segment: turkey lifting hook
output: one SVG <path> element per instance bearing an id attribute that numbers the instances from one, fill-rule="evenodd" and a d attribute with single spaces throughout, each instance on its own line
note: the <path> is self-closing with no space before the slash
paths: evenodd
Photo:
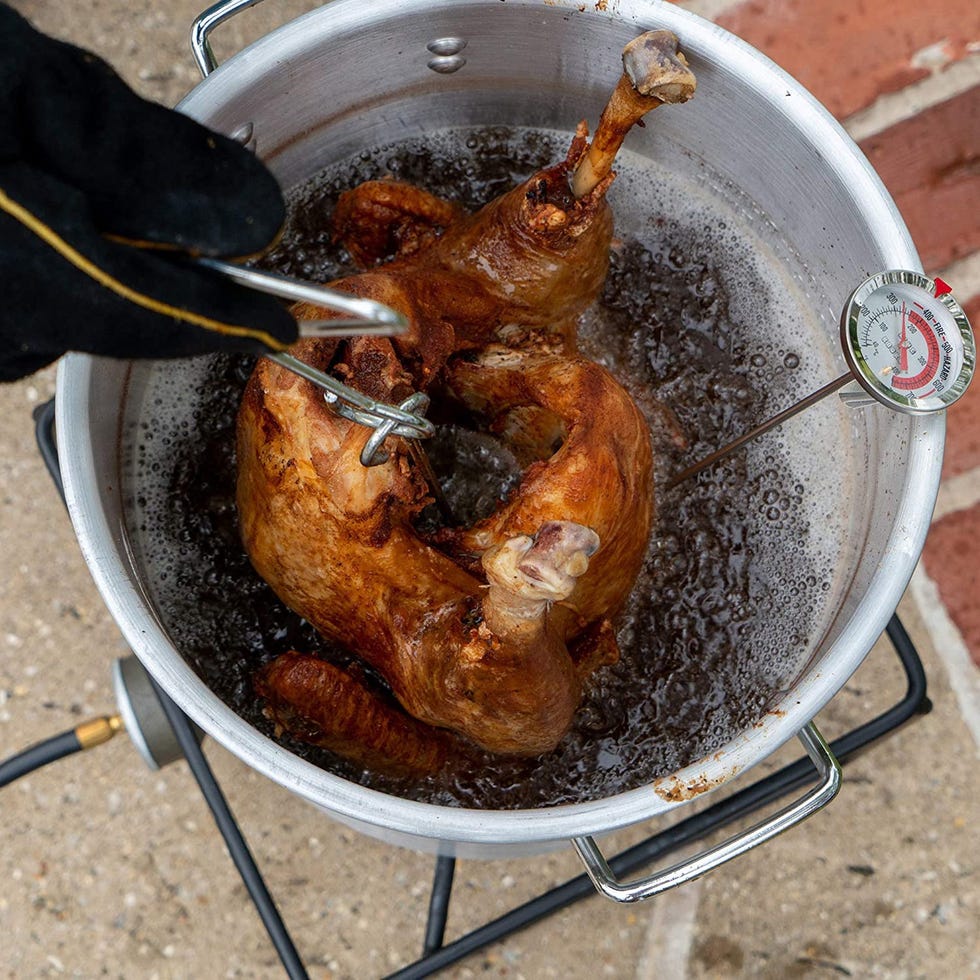
<path id="1" fill-rule="evenodd" d="M 452 515 L 451 508 L 439 484 L 427 455 L 417 440 L 434 436 L 435 426 L 423 415 L 430 403 L 429 397 L 420 391 L 411 395 L 398 406 L 376 401 L 286 353 L 265 355 L 288 370 L 304 378 L 323 390 L 325 401 L 341 416 L 357 424 L 376 429 L 361 451 L 360 463 L 366 467 L 378 465 L 389 459 L 382 447 L 384 440 L 391 434 L 411 440 L 409 445 L 412 458 L 419 467 L 443 515 L 450 520 Z"/>
<path id="2" fill-rule="evenodd" d="M 287 352 L 265 354 L 265 356 L 323 390 L 326 402 L 339 414 L 353 422 L 376 429 L 390 421 L 396 424 L 388 433 L 414 439 L 431 437 L 436 431 L 433 423 L 420 414 L 416 414 L 404 408 L 377 401 L 345 385 L 326 373 L 314 368 Z M 405 401 L 402 405 L 421 406 L 421 401 L 412 401 L 417 395 Z M 425 408 L 429 404 L 426 397 Z"/>
<path id="3" fill-rule="evenodd" d="M 416 434 L 407 430 L 394 419 L 387 419 L 376 425 L 375 430 L 365 444 L 360 456 L 362 466 L 369 467 L 386 462 L 389 457 L 387 452 L 381 447 L 389 435 L 402 435 L 411 438 Z M 421 392 L 413 394 L 398 406 L 399 411 L 408 412 L 419 409 L 423 416 L 430 403 L 428 396 Z M 373 422 L 363 422 L 357 417 L 358 413 L 349 409 L 347 406 L 337 405 L 336 408 L 339 414 L 353 421 L 374 426 Z"/>
<path id="4" fill-rule="evenodd" d="M 424 447 L 418 442 L 413 433 L 409 432 L 409 452 L 413 461 L 418 467 L 430 490 L 438 507 L 446 520 L 452 521 L 453 517 L 451 506 L 440 485 Z M 386 462 L 390 455 L 381 447 L 389 435 L 406 435 L 405 429 L 392 419 L 388 419 L 377 426 L 365 444 L 360 455 L 360 461 L 363 466 L 369 467 Z M 426 394 L 418 392 L 411 395 L 398 406 L 399 411 L 410 412 L 417 410 L 423 415 L 430 405 L 430 399 Z M 345 406 L 337 405 L 338 414 L 356 421 L 355 413 Z"/>
<path id="5" fill-rule="evenodd" d="M 299 333 L 304 337 L 394 336 L 408 329 L 408 321 L 401 313 L 382 303 L 348 294 L 322 286 L 209 258 L 199 258 L 198 264 L 227 277 L 240 285 L 293 301 L 309 303 L 317 307 L 353 314 L 353 318 L 339 319 L 299 320 Z M 381 452 L 381 443 L 391 434 L 413 439 L 432 437 L 436 429 L 423 415 L 430 399 L 420 394 L 413 395 L 398 407 L 376 401 L 348 387 L 326 373 L 306 364 L 291 354 L 280 352 L 265 355 L 283 367 L 322 389 L 326 400 L 342 417 L 377 430 L 365 447 L 362 462 L 365 466 L 376 465 L 388 457 Z M 416 407 L 422 411 L 414 415 Z"/>
<path id="6" fill-rule="evenodd" d="M 305 320 L 299 322 L 300 336 L 309 337 L 390 336 L 401 334 L 408 329 L 408 321 L 403 315 L 385 304 L 367 298 L 357 297 L 323 286 L 211 258 L 199 257 L 197 263 L 247 288 L 297 302 L 305 302 L 320 308 L 351 314 L 353 318 Z"/>

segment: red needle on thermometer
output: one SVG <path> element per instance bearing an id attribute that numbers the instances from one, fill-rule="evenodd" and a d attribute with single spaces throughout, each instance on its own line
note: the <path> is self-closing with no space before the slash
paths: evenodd
<path id="1" fill-rule="evenodd" d="M 899 371 L 904 374 L 908 372 L 908 353 L 907 330 L 907 313 L 906 302 L 902 303 L 902 313 L 901 330 L 899 346 Z"/>

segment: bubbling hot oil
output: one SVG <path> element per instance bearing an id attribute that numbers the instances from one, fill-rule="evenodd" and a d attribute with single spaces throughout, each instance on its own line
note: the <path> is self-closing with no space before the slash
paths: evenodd
<path id="1" fill-rule="evenodd" d="M 825 503 L 851 465 L 844 448 L 812 465 L 812 445 L 840 439 L 838 416 L 827 404 L 808 411 L 806 444 L 775 433 L 674 491 L 663 491 L 667 477 L 812 389 L 833 370 L 807 340 L 815 329 L 784 265 L 717 195 L 708 196 L 649 162 L 626 154 L 611 198 L 618 233 L 603 297 L 582 319 L 581 348 L 614 372 L 650 420 L 656 454 L 657 518 L 642 572 L 617 624 L 622 660 L 594 675 L 570 733 L 553 753 L 531 760 L 505 759 L 468 748 L 441 774 L 421 780 L 393 780 L 282 735 L 279 740 L 297 754 L 342 776 L 386 792 L 432 803 L 487 808 L 526 808 L 602 798 L 651 781 L 711 753 L 759 720 L 796 677 L 832 616 L 832 569 L 846 530 L 831 520 Z M 261 731 L 273 734 L 251 685 L 257 667 L 288 649 L 313 652 L 343 665 L 354 658 L 287 610 L 252 570 L 238 538 L 234 496 L 234 427 L 238 402 L 252 365 L 246 358 L 219 357 L 137 371 L 130 414 L 136 434 L 127 470 L 129 533 L 161 616 L 177 648 L 215 693 Z M 330 242 L 329 217 L 338 193 L 362 180 L 393 174 L 473 209 L 564 154 L 568 135 L 495 129 L 455 133 L 379 148 L 331 168 L 292 195 L 290 224 L 282 244 L 267 262 L 282 273 L 324 282 L 351 271 L 348 258 Z M 483 437 L 442 430 L 432 453 L 458 506 L 480 510 L 504 497 L 516 478 L 510 461 Z M 682 450 L 674 438 L 678 424 L 689 444 Z"/>

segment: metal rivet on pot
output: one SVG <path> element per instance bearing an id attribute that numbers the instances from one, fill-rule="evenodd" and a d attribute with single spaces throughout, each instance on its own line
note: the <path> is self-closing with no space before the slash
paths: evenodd
<path id="1" fill-rule="evenodd" d="M 230 134 L 230 138 L 244 147 L 253 150 L 255 149 L 254 131 L 254 123 L 250 121 L 239 126 Z"/>
<path id="2" fill-rule="evenodd" d="M 465 39 L 457 37 L 443 37 L 434 39 L 427 44 L 427 50 L 435 55 L 442 56 L 449 56 L 458 54 L 466 47 L 467 43 Z"/>
<path id="3" fill-rule="evenodd" d="M 466 63 L 466 59 L 458 55 L 450 56 L 438 56 L 430 59 L 427 65 L 433 71 L 444 74 L 452 73 L 463 67 Z"/>
<path id="4" fill-rule="evenodd" d="M 428 61 L 428 67 L 433 71 L 444 74 L 450 74 L 462 68 L 466 61 L 459 53 L 468 45 L 466 40 L 460 37 L 448 36 L 431 40 L 427 45 L 427 50 L 435 56 Z"/>

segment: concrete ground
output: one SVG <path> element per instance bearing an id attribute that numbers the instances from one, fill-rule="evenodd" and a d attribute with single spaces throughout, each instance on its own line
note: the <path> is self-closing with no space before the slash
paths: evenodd
<path id="1" fill-rule="evenodd" d="M 980 976 L 980 799 L 977 762 L 980 725 L 977 673 L 929 584 L 919 574 L 899 610 L 925 663 L 934 710 L 847 766 L 841 797 L 806 824 L 707 878 L 638 907 L 618 907 L 596 896 L 445 971 L 448 977 L 666 978 L 805 977 L 963 978 Z M 40 771 L 0 792 L 0 977 L 258 978 L 282 975 L 275 956 L 184 763 L 151 773 L 124 736 L 105 746 Z M 114 711 L 108 665 L 127 651 L 88 576 L 70 525 L 33 445 L 30 410 L 53 393 L 52 370 L 0 389 L 0 533 L 0 758 L 92 715 Z M 210 743 L 207 751 L 312 977 L 361 978 L 381 975 L 414 960 L 420 951 L 434 859 L 374 842 L 340 827 Z M 197 80 L 184 37 L 198 6 L 189 0 L 79 0 L 69 6 L 22 0 L 14 4 L 44 29 L 101 52 L 140 92 L 171 105 Z M 448 940 L 581 871 L 569 848 L 544 857 L 492 862 L 460 862 L 449 919 Z M 865 720 L 902 695 L 902 678 L 886 641 L 882 641 L 817 722 L 830 738 Z M 266 30 L 302 6 L 277 1 L 222 29 L 218 50 Z M 608 854 L 659 828 L 651 826 L 617 834 L 604 845 Z M 792 745 L 763 768 L 768 769 L 800 754 Z"/>

